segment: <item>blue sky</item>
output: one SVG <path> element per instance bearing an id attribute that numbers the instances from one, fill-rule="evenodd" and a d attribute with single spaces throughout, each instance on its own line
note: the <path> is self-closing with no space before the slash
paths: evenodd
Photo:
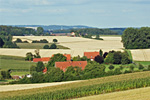
<path id="1" fill-rule="evenodd" d="M 84 25 L 102 28 L 115 27 L 137 27 L 150 26 L 150 0 L 0 0 L 0 25 Z"/>

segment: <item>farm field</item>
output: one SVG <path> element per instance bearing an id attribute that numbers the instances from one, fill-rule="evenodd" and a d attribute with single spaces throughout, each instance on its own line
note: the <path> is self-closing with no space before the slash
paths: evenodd
<path id="1" fill-rule="evenodd" d="M 17 43 L 17 45 L 18 45 L 20 49 L 43 49 L 44 45 L 49 45 L 49 46 L 53 43 Z M 56 44 L 57 46 L 57 48 L 62 49 L 69 49 L 69 48 L 62 46 L 58 44 Z"/>
<path id="2" fill-rule="evenodd" d="M 132 54 L 133 60 L 138 61 L 150 61 L 150 49 L 138 49 L 136 50 L 130 50 Z"/>
<path id="3" fill-rule="evenodd" d="M 149 93 L 150 95 L 150 87 L 145 87 L 147 88 L 142 88 L 130 90 L 117 92 L 105 94 L 103 94 L 92 96 L 85 97 L 81 98 L 73 99 L 71 100 L 149 100 L 150 96 Z"/>
<path id="4" fill-rule="evenodd" d="M 61 91 L 68 89 L 74 89 L 87 86 L 92 85 L 108 83 L 117 82 L 128 80 L 132 80 L 141 78 L 145 78 L 150 77 L 150 71 L 145 71 L 147 72 L 141 72 L 126 74 L 111 76 L 100 78 L 86 80 L 80 81 L 73 83 L 69 83 L 60 85 L 56 84 L 55 86 L 55 83 L 52 87 L 50 84 L 52 84 L 52 83 L 33 84 L 32 83 L 32 87 L 30 84 L 26 84 L 10 85 L 4 85 L 0 86 L 0 91 L 1 89 L 0 95 L 1 93 L 0 98 L 3 99 L 6 97 L 11 96 L 23 96 L 37 94 L 37 92 L 40 96 L 40 93 L 44 93 L 53 92 L 60 90 L 63 90 Z M 22 89 L 27 89 L 25 90 L 20 90 Z M 13 90 L 17 90 L 18 91 L 13 91 Z M 35 89 L 31 89 L 31 88 L 33 88 Z M 44 84 L 45 84 L 45 88 L 44 85 Z M 48 84 L 50 85 L 49 87 Z M 30 89 L 29 88 L 27 87 L 30 87 Z M 19 90 L 16 89 L 21 89 Z M 40 88 L 41 87 L 43 88 Z"/>
<path id="5" fill-rule="evenodd" d="M 85 38 L 79 37 L 75 37 L 59 36 L 13 36 L 13 41 L 14 41 L 18 38 L 22 39 L 23 41 L 23 39 L 30 40 L 37 40 L 46 39 L 50 42 L 52 42 L 52 40 L 56 38 L 60 44 L 61 45 L 62 45 L 71 49 L 76 49 L 89 50 L 93 49 L 91 50 L 99 50 L 100 48 L 103 49 L 119 49 L 123 48 L 123 46 L 121 42 L 121 37 L 100 37 L 104 39 L 103 41 L 101 40 L 97 40 Z"/>
<path id="6" fill-rule="evenodd" d="M 11 75 L 22 75 L 29 74 L 29 68 L 32 66 L 30 65 L 35 65 L 35 63 L 34 62 L 24 61 L 26 60 L 22 57 L 5 56 L 1 55 L 0 55 L 0 68 L 1 70 L 5 70 L 12 69 L 12 71 Z"/>
<path id="7" fill-rule="evenodd" d="M 103 52 L 107 52 L 112 50 L 119 51 L 123 51 L 124 48 L 122 43 L 121 41 L 121 37 L 119 36 L 100 36 L 105 40 L 99 40 L 84 38 L 80 37 L 76 37 L 58 36 L 13 36 L 13 41 L 14 41 L 18 38 L 22 39 L 23 41 L 28 40 L 37 40 L 46 39 L 50 42 L 52 42 L 52 40 L 56 38 L 58 41 L 59 45 L 64 46 L 59 48 L 71 48 L 69 49 L 60 49 L 50 50 L 40 49 L 40 55 L 43 57 L 48 57 L 54 54 L 58 53 L 62 53 L 71 54 L 72 57 L 77 56 L 83 56 L 83 53 L 86 52 L 90 52 L 99 51 L 100 48 L 101 50 L 102 48 Z M 5 55 L 20 56 L 25 57 L 25 55 L 27 52 L 31 52 L 34 53 L 35 49 L 26 49 L 25 48 L 29 48 L 28 47 L 24 45 L 26 44 L 19 44 L 20 46 L 22 45 L 22 48 L 24 48 L 24 49 L 16 49 L 1 48 L 0 51 L 0 55 Z M 130 50 L 132 55 L 133 60 L 136 61 L 150 61 L 150 49 L 137 49 L 135 50 Z M 34 47 L 37 48 L 39 48 L 43 47 L 38 44 L 36 46 L 36 43 L 33 47 L 33 45 L 29 47 L 30 48 Z"/>

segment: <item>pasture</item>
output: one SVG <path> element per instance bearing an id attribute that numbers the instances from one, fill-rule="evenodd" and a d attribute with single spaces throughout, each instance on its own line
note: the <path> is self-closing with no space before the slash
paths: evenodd
<path id="1" fill-rule="evenodd" d="M 0 69 L 2 70 L 6 70 L 11 69 L 12 71 L 11 75 L 22 75 L 29 74 L 29 72 L 31 65 L 35 65 L 35 63 L 33 62 L 25 61 L 24 57 L 8 56 L 0 55 Z"/>

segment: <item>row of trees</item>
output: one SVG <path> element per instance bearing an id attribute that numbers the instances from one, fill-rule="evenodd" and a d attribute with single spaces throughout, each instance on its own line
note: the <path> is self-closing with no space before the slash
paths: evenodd
<path id="1" fill-rule="evenodd" d="M 35 54 L 33 54 L 30 52 L 26 53 L 26 55 L 25 60 L 30 61 L 32 61 L 34 57 L 35 58 L 41 58 L 40 54 L 39 53 L 39 49 L 36 49 L 35 52 Z"/>
<path id="2" fill-rule="evenodd" d="M 71 30 L 71 32 L 75 32 L 77 37 L 78 36 L 80 36 L 78 35 L 85 36 L 86 34 L 93 35 L 118 35 L 118 33 L 114 31 L 112 31 L 109 29 L 105 29 L 91 28 L 85 28 L 85 29 Z"/>
<path id="3" fill-rule="evenodd" d="M 5 36 L 4 35 L 0 35 L 0 48 L 19 48 L 15 42 L 12 42 L 12 36 L 11 35 Z"/>
<path id="4" fill-rule="evenodd" d="M 36 35 L 40 35 L 44 34 L 44 29 L 42 27 L 38 27 L 36 32 L 34 29 L 21 27 L 16 27 L 8 26 L 0 25 L 0 33 L 1 35 L 8 36 L 9 34 L 13 36 L 18 36 L 31 35 L 31 34 Z"/>
<path id="5" fill-rule="evenodd" d="M 123 44 L 126 49 L 141 49 L 150 48 L 150 27 L 143 27 L 139 29 L 135 28 L 128 28 L 123 32 L 122 39 Z"/>

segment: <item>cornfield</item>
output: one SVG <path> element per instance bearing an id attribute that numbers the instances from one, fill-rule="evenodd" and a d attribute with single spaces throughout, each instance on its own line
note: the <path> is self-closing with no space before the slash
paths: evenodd
<path id="1" fill-rule="evenodd" d="M 99 84 L 92 85 L 75 88 L 72 88 L 63 90 L 59 90 L 52 92 L 39 93 L 31 95 L 26 95 L 18 96 L 3 98 L 0 100 L 4 99 L 5 100 L 55 100 L 77 98 L 85 96 L 87 96 L 101 94 L 117 91 L 127 90 L 130 89 L 144 87 L 150 86 L 150 77 L 145 78 L 133 79 L 121 81 L 115 82 L 111 82 Z"/>

